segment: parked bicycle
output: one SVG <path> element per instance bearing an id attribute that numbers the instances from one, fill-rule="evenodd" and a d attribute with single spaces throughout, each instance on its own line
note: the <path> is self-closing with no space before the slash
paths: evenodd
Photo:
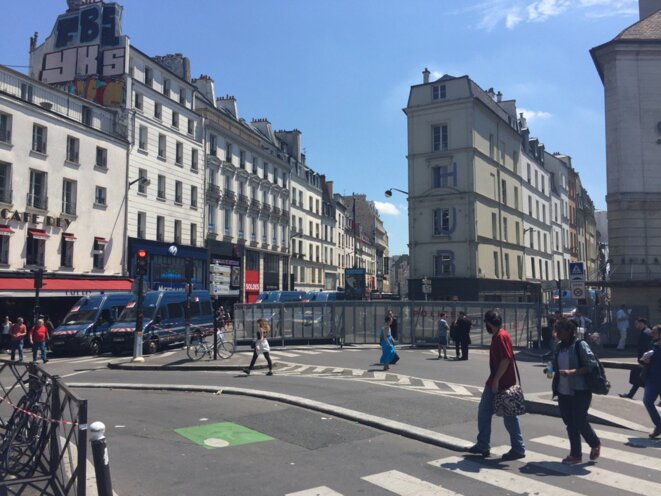
<path id="1" fill-rule="evenodd" d="M 48 426 L 50 409 L 48 403 L 42 400 L 47 384 L 47 379 L 40 377 L 35 373 L 29 372 L 29 389 L 19 400 L 5 426 L 5 432 L 0 445 L 0 480 L 4 480 L 8 474 L 30 476 L 34 473 L 39 459 L 47 441 Z"/>
<path id="2" fill-rule="evenodd" d="M 188 358 L 194 361 L 201 360 L 206 354 L 209 360 L 213 358 L 213 343 L 209 343 L 203 334 L 195 334 L 191 343 L 187 350 Z M 219 330 L 217 333 L 217 356 L 223 359 L 230 358 L 234 353 L 234 344 L 233 340 L 226 337 L 226 332 Z"/>

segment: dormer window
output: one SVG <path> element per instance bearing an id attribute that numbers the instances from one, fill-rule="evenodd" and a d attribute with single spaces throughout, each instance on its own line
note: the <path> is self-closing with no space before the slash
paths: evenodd
<path id="1" fill-rule="evenodd" d="M 442 85 L 436 85 L 432 86 L 432 99 L 434 100 L 445 99 L 446 97 L 446 87 L 443 83 Z"/>

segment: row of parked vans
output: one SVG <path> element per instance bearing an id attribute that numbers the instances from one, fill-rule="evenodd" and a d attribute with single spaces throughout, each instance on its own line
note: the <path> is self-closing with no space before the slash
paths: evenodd
<path id="1" fill-rule="evenodd" d="M 255 303 L 276 303 L 299 302 L 318 302 L 337 301 L 344 300 L 344 292 L 336 291 L 321 291 L 315 292 L 293 291 L 267 291 L 267 292 L 260 293 Z"/>
<path id="2" fill-rule="evenodd" d="M 58 353 L 77 352 L 97 354 L 103 351 L 111 351 L 116 354 L 132 350 L 137 313 L 137 297 L 131 293 L 102 293 L 83 297 L 71 309 L 60 326 L 52 332 L 51 345 L 54 352 Z M 161 347 L 184 342 L 185 338 L 185 308 L 187 300 L 187 293 L 180 291 L 149 291 L 144 295 L 143 312 L 143 340 L 145 353 L 157 352 Z M 214 320 L 211 299 L 208 291 L 194 291 L 191 295 L 191 333 L 212 334 Z"/>

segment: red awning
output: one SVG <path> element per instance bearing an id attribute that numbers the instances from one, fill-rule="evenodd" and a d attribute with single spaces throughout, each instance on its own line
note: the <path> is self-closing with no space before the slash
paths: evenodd
<path id="1" fill-rule="evenodd" d="M 94 240 L 97 243 L 103 245 L 108 244 L 108 242 L 105 238 L 101 237 L 95 237 Z"/>
<path id="2" fill-rule="evenodd" d="M 70 279 L 48 278 L 44 277 L 41 292 L 41 296 L 82 296 L 91 293 L 104 291 L 105 292 L 131 292 L 132 279 L 106 279 L 102 278 Z M 26 277 L 0 278 L 0 296 L 5 297 L 34 297 L 34 280 L 31 275 Z"/>
<path id="3" fill-rule="evenodd" d="M 9 226 L 0 226 L 0 235 L 6 236 L 10 236 L 15 233 L 14 232 Z"/>
<path id="4" fill-rule="evenodd" d="M 28 229 L 28 235 L 38 239 L 47 239 L 49 238 L 49 234 L 44 230 L 38 229 Z"/>
<path id="5" fill-rule="evenodd" d="M 65 241 L 69 241 L 73 242 L 73 241 L 77 240 L 77 239 L 74 234 L 70 233 L 62 233 L 62 235 L 65 240 Z"/>

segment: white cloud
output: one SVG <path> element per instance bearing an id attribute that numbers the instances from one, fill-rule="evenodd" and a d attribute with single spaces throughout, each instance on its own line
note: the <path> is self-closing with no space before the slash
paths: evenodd
<path id="1" fill-rule="evenodd" d="M 517 112 L 523 113 L 529 124 L 536 121 L 545 120 L 551 118 L 552 114 L 548 112 L 542 111 L 529 110 L 524 108 L 519 107 Z"/>
<path id="2" fill-rule="evenodd" d="M 375 205 L 380 214 L 387 215 L 395 216 L 399 216 L 401 213 L 397 206 L 391 203 L 386 202 L 374 201 Z"/>
<path id="3" fill-rule="evenodd" d="M 540 23 L 565 14 L 577 15 L 581 13 L 590 18 L 613 16 L 636 15 L 637 11 L 638 0 L 486 0 L 464 10 L 464 12 L 479 12 L 480 18 L 478 28 L 491 31 L 502 23 L 508 29 L 513 29 L 522 23 Z"/>

